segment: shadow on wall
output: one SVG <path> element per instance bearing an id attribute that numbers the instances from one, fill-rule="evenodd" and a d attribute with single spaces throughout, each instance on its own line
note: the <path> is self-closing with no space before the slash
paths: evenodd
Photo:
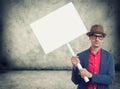
<path id="1" fill-rule="evenodd" d="M 117 47 L 116 53 L 118 54 L 117 57 L 118 62 L 115 67 L 116 67 L 116 70 L 120 71 L 120 7 L 119 9 L 120 1 L 118 0 L 116 0 L 115 4 L 115 8 L 116 12 L 115 11 L 116 15 L 115 17 L 116 21 L 116 31 L 117 29 L 116 34 L 117 34 L 116 37 L 116 41 L 118 42 Z"/>
<path id="2" fill-rule="evenodd" d="M 4 29 L 3 26 L 3 18 L 2 20 L 3 14 L 3 10 L 2 1 L 0 0 L 0 70 L 3 69 L 8 69 L 10 67 L 9 62 L 8 60 L 4 58 L 2 54 L 3 54 L 2 49 L 2 38 L 3 38 L 2 34 Z"/>
<path id="3" fill-rule="evenodd" d="M 0 69 L 4 67 L 5 65 L 6 67 L 5 62 L 3 62 L 2 57 L 2 33 L 3 29 L 2 20 L 2 9 L 1 0 L 0 3 L 0 14 L 1 12 L 0 17 Z"/>

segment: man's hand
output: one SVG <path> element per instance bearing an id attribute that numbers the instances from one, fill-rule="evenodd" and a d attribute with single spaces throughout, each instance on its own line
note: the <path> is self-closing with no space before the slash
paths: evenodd
<path id="1" fill-rule="evenodd" d="M 90 73 L 87 69 L 83 68 L 84 69 L 80 69 L 80 74 L 82 78 L 85 76 L 89 78 L 92 78 L 92 73 Z"/>
<path id="2" fill-rule="evenodd" d="M 81 62 L 80 61 L 78 57 L 79 56 L 74 56 L 71 58 L 71 62 L 73 66 L 73 67 L 77 67 L 77 64 Z"/>

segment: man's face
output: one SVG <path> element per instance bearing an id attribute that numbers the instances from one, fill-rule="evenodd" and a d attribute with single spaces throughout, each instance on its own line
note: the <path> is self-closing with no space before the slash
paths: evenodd
<path id="1" fill-rule="evenodd" d="M 104 38 L 102 34 L 95 34 L 91 36 L 89 36 L 90 42 L 91 40 L 91 45 L 92 47 L 97 48 L 101 47 L 101 46 L 103 42 L 103 40 Z"/>

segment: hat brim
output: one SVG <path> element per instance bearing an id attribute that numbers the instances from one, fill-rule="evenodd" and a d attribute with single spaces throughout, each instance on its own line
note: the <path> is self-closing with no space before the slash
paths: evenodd
<path id="1" fill-rule="evenodd" d="M 88 36 L 91 36 L 95 34 L 102 34 L 105 38 L 106 34 L 107 33 L 97 32 L 90 32 L 86 33 Z"/>

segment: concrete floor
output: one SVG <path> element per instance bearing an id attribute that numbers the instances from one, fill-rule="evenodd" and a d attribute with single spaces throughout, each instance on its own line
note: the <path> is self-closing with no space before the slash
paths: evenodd
<path id="1" fill-rule="evenodd" d="M 9 71 L 1 72 L 0 75 L 0 89 L 76 89 L 76 87 L 71 81 L 71 71 L 43 71 L 37 70 L 39 71 Z M 119 89 L 120 85 L 120 72 L 117 72 L 116 75 L 116 79 L 114 83 L 111 87 L 111 89 Z"/>

